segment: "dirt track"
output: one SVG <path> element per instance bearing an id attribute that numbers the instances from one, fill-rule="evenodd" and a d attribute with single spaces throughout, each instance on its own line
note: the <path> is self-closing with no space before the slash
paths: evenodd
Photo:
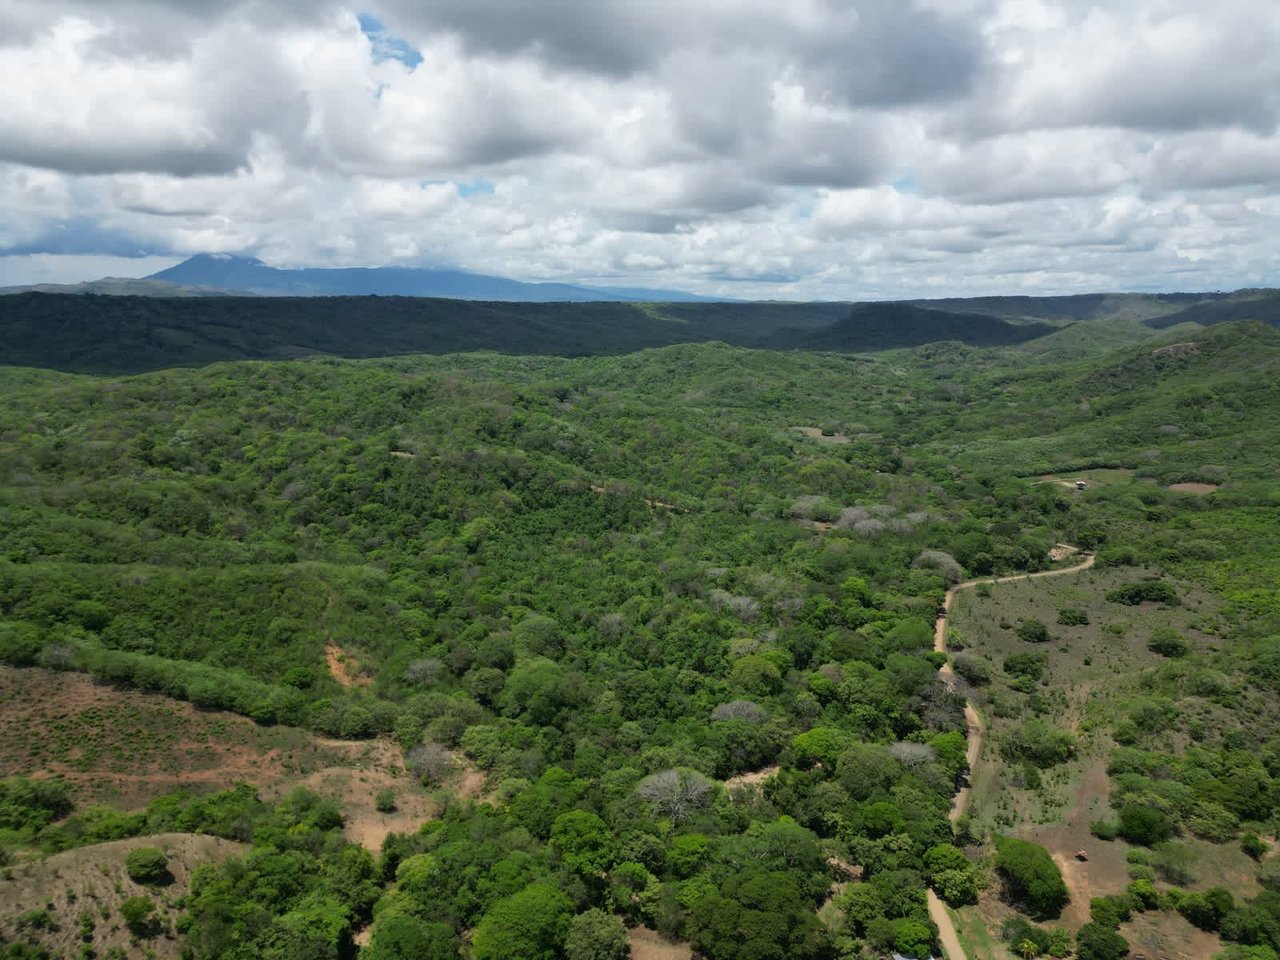
<path id="1" fill-rule="evenodd" d="M 1066 568 L 994 578 L 980 578 L 959 583 L 949 589 L 935 624 L 934 651 L 946 653 L 946 625 L 955 597 L 960 591 L 982 584 L 998 584 L 1073 573 L 1088 569 L 1094 565 L 1095 557 L 1088 553 L 1080 563 Z M 927 894 L 930 917 L 939 929 L 939 937 L 948 960 L 969 960 L 961 946 L 954 925 L 944 904 L 930 889 Z M 966 701 L 965 708 L 968 740 L 966 758 L 971 772 L 979 758 L 986 730 L 985 723 L 971 701 Z M 949 816 L 953 823 L 959 820 L 967 810 L 971 795 L 971 788 L 967 784 L 956 793 Z M 941 667 L 939 672 L 950 681 L 955 676 L 949 662 Z"/>

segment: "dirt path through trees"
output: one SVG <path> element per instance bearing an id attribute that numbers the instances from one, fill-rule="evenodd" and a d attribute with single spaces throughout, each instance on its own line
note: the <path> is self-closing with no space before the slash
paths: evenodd
<path id="1" fill-rule="evenodd" d="M 1079 572 L 1091 568 L 1095 562 L 1093 554 L 1086 554 L 1081 562 L 1071 567 L 995 578 L 981 578 L 958 583 L 949 589 L 935 624 L 934 651 L 947 653 L 946 635 L 947 619 L 956 596 L 960 591 L 982 584 L 1000 584 Z M 944 903 L 929 889 L 927 896 L 930 917 L 939 928 L 939 937 L 948 960 L 969 960 L 961 945 L 953 923 Z M 971 701 L 966 700 L 967 745 L 966 756 L 971 773 L 980 755 L 986 729 L 984 721 Z M 971 787 L 967 784 L 956 793 L 949 816 L 953 824 L 966 813 L 971 797 Z M 954 682 L 954 673 L 948 661 L 939 670 L 949 685 Z"/>

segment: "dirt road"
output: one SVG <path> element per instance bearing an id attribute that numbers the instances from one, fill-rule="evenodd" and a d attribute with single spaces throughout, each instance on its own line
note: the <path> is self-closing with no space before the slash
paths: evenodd
<path id="1" fill-rule="evenodd" d="M 947 618 L 951 610 L 955 597 L 960 591 L 982 584 L 999 584 L 1079 572 L 1094 566 L 1095 557 L 1088 553 L 1081 562 L 1071 567 L 995 578 L 980 578 L 959 583 L 949 589 L 935 625 L 934 651 L 947 653 L 946 638 Z M 939 929 L 939 938 L 948 960 L 968 960 L 945 905 L 930 889 L 927 894 L 930 917 Z M 966 757 L 971 772 L 974 768 L 980 755 L 986 729 L 983 719 L 971 702 L 966 700 L 965 711 L 968 737 Z M 966 784 L 955 796 L 949 817 L 953 823 L 959 820 L 967 810 L 971 796 L 971 787 Z M 948 680 L 955 675 L 949 662 L 941 667 L 939 672 Z"/>

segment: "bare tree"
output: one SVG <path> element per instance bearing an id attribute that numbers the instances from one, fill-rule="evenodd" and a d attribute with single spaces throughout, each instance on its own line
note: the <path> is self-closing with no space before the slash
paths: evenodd
<path id="1" fill-rule="evenodd" d="M 646 777 L 637 786 L 636 795 L 651 806 L 655 813 L 667 816 L 674 822 L 681 823 L 709 802 L 713 787 L 712 781 L 697 771 L 682 768 L 664 770 Z"/>
<path id="2" fill-rule="evenodd" d="M 930 567 L 936 569 L 950 582 L 958 582 L 963 579 L 963 568 L 950 554 L 936 550 L 923 550 L 912 563 L 912 568 L 921 568 Z"/>
<path id="3" fill-rule="evenodd" d="M 406 756 L 406 767 L 416 776 L 427 783 L 439 783 L 445 780 L 454 769 L 455 761 L 449 750 L 440 744 L 428 742 L 413 747 Z"/>
<path id="4" fill-rule="evenodd" d="M 427 659 L 417 659 L 409 663 L 404 672 L 403 677 L 406 682 L 417 685 L 430 686 L 436 682 L 444 668 L 444 664 L 438 659 L 431 658 Z"/>
<path id="5" fill-rule="evenodd" d="M 936 755 L 934 749 L 926 744 L 904 741 L 900 741 L 891 745 L 889 749 L 890 754 L 908 769 L 915 769 L 933 760 Z"/>
<path id="6" fill-rule="evenodd" d="M 757 724 L 765 722 L 768 717 L 767 711 L 758 704 L 747 700 L 735 700 L 717 706 L 711 713 L 712 721 L 733 720 L 741 720 Z"/>

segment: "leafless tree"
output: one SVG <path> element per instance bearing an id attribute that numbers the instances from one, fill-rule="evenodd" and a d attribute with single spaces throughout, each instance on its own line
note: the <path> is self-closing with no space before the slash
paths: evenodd
<path id="1" fill-rule="evenodd" d="M 768 716 L 767 711 L 758 704 L 747 700 L 735 700 L 717 706 L 711 713 L 712 721 L 733 720 L 741 720 L 757 724 L 765 722 Z"/>
<path id="2" fill-rule="evenodd" d="M 712 781 L 697 771 L 682 768 L 664 770 L 644 778 L 636 787 L 636 795 L 643 801 L 651 805 L 655 812 L 668 817 L 675 822 L 682 822 L 709 802 L 713 787 Z"/>
<path id="3" fill-rule="evenodd" d="M 439 783 L 444 781 L 454 769 L 455 762 L 448 749 L 437 743 L 428 742 L 413 747 L 406 756 L 406 767 L 416 776 L 427 783 Z"/>

